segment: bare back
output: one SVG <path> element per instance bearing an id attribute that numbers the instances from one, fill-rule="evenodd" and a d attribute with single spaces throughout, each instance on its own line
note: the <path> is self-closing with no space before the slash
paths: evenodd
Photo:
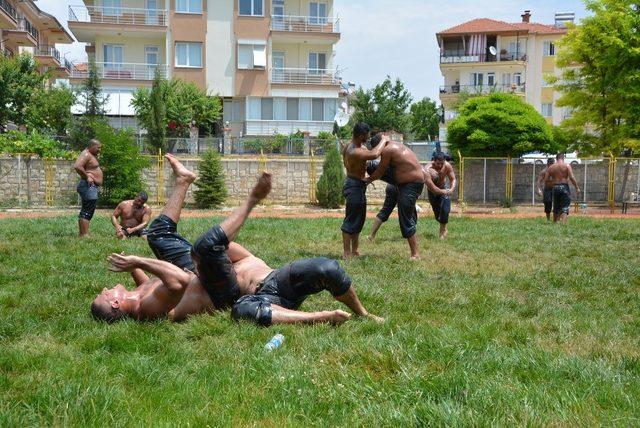
<path id="1" fill-rule="evenodd" d="M 548 167 L 545 177 L 548 177 L 544 184 L 550 183 L 551 186 L 559 184 L 568 184 L 570 179 L 573 175 L 571 166 L 562 162 L 558 162 Z"/>
<path id="2" fill-rule="evenodd" d="M 415 153 L 410 149 L 402 144 L 394 141 L 390 141 L 382 152 L 382 158 L 388 157 L 390 161 L 389 165 L 394 169 L 395 178 L 398 184 L 404 184 L 414 182 L 424 182 L 424 177 L 422 168 Z"/>
<path id="3" fill-rule="evenodd" d="M 366 160 L 364 161 L 360 158 L 355 155 L 356 150 L 362 149 L 360 147 L 356 147 L 352 141 L 346 147 L 343 153 L 343 162 L 347 172 L 347 176 L 358 179 L 364 179 L 366 174 Z"/>
<path id="4" fill-rule="evenodd" d="M 553 187 L 554 186 L 554 182 L 552 177 L 551 176 L 547 176 L 546 173 L 549 168 L 550 167 L 545 167 L 540 173 L 538 177 L 538 181 L 544 181 L 544 188 L 548 189 Z M 545 181 L 544 178 L 547 177 Z"/>

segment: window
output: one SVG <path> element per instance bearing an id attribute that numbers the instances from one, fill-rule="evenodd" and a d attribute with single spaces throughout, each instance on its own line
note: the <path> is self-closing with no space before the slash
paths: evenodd
<path id="1" fill-rule="evenodd" d="M 511 87 L 511 74 L 509 73 L 503 73 L 502 76 L 502 85 L 506 87 Z"/>
<path id="2" fill-rule="evenodd" d="M 315 121 L 323 121 L 324 115 L 324 99 L 319 98 L 316 98 L 312 99 L 312 120 Z"/>
<path id="3" fill-rule="evenodd" d="M 176 67 L 202 67 L 202 43 L 186 43 L 182 42 L 180 43 L 176 43 L 175 47 L 176 51 L 175 63 Z"/>
<path id="4" fill-rule="evenodd" d="M 124 49 L 122 45 L 105 44 L 103 47 L 103 59 L 105 63 L 105 67 L 116 67 L 124 62 Z"/>
<path id="5" fill-rule="evenodd" d="M 309 55 L 309 64 L 308 66 L 309 70 L 309 74 L 324 74 L 326 69 L 326 53 L 322 53 L 310 52 Z"/>
<path id="6" fill-rule="evenodd" d="M 541 113 L 544 117 L 548 118 L 553 116 L 553 104 L 551 103 L 543 103 L 541 107 Z"/>
<path id="7" fill-rule="evenodd" d="M 243 105 L 242 101 L 238 100 L 224 100 L 223 107 L 223 121 L 232 123 L 233 122 L 240 122 L 243 120 L 242 109 Z"/>
<path id="8" fill-rule="evenodd" d="M 309 20 L 310 24 L 327 24 L 327 18 L 328 14 L 327 13 L 328 9 L 326 3 L 316 2 L 309 2 L 309 14 L 310 18 Z"/>
<path id="9" fill-rule="evenodd" d="M 333 99 L 325 99 L 324 102 L 324 120 L 327 121 L 333 121 L 335 117 L 337 108 L 337 100 Z"/>
<path id="10" fill-rule="evenodd" d="M 273 99 L 271 98 L 262 98 L 261 101 L 261 120 L 273 120 L 274 116 L 273 115 Z"/>
<path id="11" fill-rule="evenodd" d="M 493 86 L 496 84 L 495 79 L 495 73 L 492 72 L 487 74 L 487 85 L 489 86 Z"/>
<path id="12" fill-rule="evenodd" d="M 286 119 L 289 120 L 298 120 L 299 114 L 298 116 L 299 106 L 299 99 L 297 98 L 288 98 L 287 101 L 287 110 Z"/>
<path id="13" fill-rule="evenodd" d="M 238 0 L 239 5 L 238 7 L 239 15 L 244 16 L 263 16 L 263 0 Z"/>
<path id="14" fill-rule="evenodd" d="M 555 56 L 555 46 L 553 42 L 547 41 L 543 43 L 543 55 L 546 56 Z"/>
<path id="15" fill-rule="evenodd" d="M 185 13 L 202 14 L 202 0 L 176 0 L 176 12 Z"/>
<path id="16" fill-rule="evenodd" d="M 470 84 L 473 86 L 483 86 L 484 82 L 484 77 L 483 73 L 471 73 L 470 78 L 471 76 Z"/>
<path id="17" fill-rule="evenodd" d="M 253 120 L 260 120 L 261 118 L 261 99 L 259 98 L 252 97 L 248 98 L 248 119 Z"/>
<path id="18" fill-rule="evenodd" d="M 122 14 L 121 5 L 121 0 L 104 0 L 103 3 L 103 12 L 105 16 L 119 16 Z"/>
<path id="19" fill-rule="evenodd" d="M 304 120 L 308 121 L 312 119 L 312 99 L 310 98 L 301 98 L 300 101 L 299 120 Z"/>
<path id="20" fill-rule="evenodd" d="M 514 73 L 513 76 L 513 81 L 515 85 L 520 86 L 522 85 L 522 73 Z"/>
<path id="21" fill-rule="evenodd" d="M 262 69 L 266 68 L 266 44 L 238 44 L 238 69 Z"/>

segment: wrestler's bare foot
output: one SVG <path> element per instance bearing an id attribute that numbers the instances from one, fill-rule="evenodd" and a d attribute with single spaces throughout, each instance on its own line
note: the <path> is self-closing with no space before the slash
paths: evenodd
<path id="1" fill-rule="evenodd" d="M 332 324 L 335 325 L 340 325 L 347 321 L 351 318 L 350 314 L 344 311 L 340 310 L 333 310 L 335 311 L 331 311 L 327 312 L 327 321 Z"/>
<path id="2" fill-rule="evenodd" d="M 176 177 L 176 181 L 183 181 L 188 183 L 192 183 L 197 178 L 196 174 L 189 170 L 176 158 L 171 154 L 165 154 L 165 157 L 169 162 L 171 166 Z"/>
<path id="3" fill-rule="evenodd" d="M 360 253 L 358 249 L 357 251 L 353 251 L 352 253 L 352 257 L 360 257 L 361 254 Z"/>
<path id="4" fill-rule="evenodd" d="M 410 257 L 410 260 L 414 261 L 418 261 L 422 259 L 421 258 L 420 255 L 414 255 Z"/>
<path id="5" fill-rule="evenodd" d="M 371 236 L 371 235 L 367 237 L 367 240 L 371 243 L 375 243 L 375 236 Z"/>
<path id="6" fill-rule="evenodd" d="M 265 171 L 259 177 L 257 182 L 254 186 L 250 194 L 250 198 L 255 201 L 259 201 L 265 198 L 270 193 L 272 186 L 272 175 Z"/>
<path id="7" fill-rule="evenodd" d="M 378 323 L 384 323 L 385 321 L 385 319 L 381 317 L 371 314 L 367 314 L 365 317 L 370 319 Z"/>
<path id="8" fill-rule="evenodd" d="M 344 252 L 342 257 L 344 260 L 348 260 L 348 259 L 352 258 L 352 256 L 350 252 Z"/>

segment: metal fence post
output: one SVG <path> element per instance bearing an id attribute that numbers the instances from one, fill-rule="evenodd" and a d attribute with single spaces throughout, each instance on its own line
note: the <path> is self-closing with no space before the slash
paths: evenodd
<path id="1" fill-rule="evenodd" d="M 487 174 L 487 160 L 485 157 L 484 161 L 483 180 L 483 204 L 486 204 L 486 194 Z"/>
<path id="2" fill-rule="evenodd" d="M 612 155 L 609 162 L 609 174 L 608 179 L 609 183 L 608 190 L 608 199 L 611 212 L 612 214 L 615 210 L 615 181 L 616 161 L 615 157 Z"/>
<path id="3" fill-rule="evenodd" d="M 464 209 L 464 192 L 465 160 L 458 149 L 458 154 L 460 162 L 460 169 L 459 173 L 460 177 L 459 179 L 458 196 L 458 202 L 460 206 L 460 212 L 462 213 Z"/>

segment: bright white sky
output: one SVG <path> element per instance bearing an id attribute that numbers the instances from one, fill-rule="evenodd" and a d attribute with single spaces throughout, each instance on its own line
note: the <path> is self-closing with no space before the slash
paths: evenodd
<path id="1" fill-rule="evenodd" d="M 337 53 L 334 63 L 343 71 L 344 78 L 366 88 L 381 82 L 388 75 L 401 78 L 416 100 L 426 96 L 437 100 L 439 87 L 443 80 L 439 70 L 439 56 L 435 33 L 475 18 L 489 18 L 518 23 L 524 10 L 529 9 L 532 13 L 532 22 L 553 24 L 555 12 L 575 12 L 578 20 L 586 15 L 582 0 L 538 0 L 534 1 L 512 0 L 334 0 L 336 13 L 340 17 L 342 38 L 336 49 Z M 82 0 L 38 0 L 39 7 L 55 16 L 66 26 L 69 4 L 82 4 Z M 83 44 L 77 43 L 71 46 L 59 46 L 59 50 L 74 62 L 86 61 Z"/>

